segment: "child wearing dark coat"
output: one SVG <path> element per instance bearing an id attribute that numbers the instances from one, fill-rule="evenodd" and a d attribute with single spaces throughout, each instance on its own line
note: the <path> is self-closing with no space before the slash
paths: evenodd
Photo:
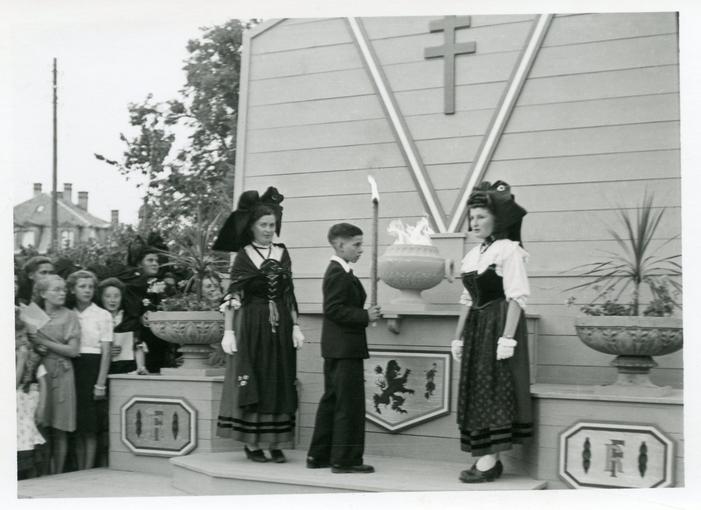
<path id="1" fill-rule="evenodd" d="M 363 464 L 364 443 L 365 397 L 363 360 L 369 358 L 365 328 L 380 317 L 380 309 L 377 305 L 364 310 L 366 294 L 360 281 L 354 274 L 349 264 L 357 261 L 362 254 L 363 232 L 357 226 L 341 222 L 331 227 L 328 234 L 328 240 L 335 252 L 324 275 L 323 286 L 323 310 L 324 314 L 321 337 L 321 349 L 324 360 L 324 392 L 318 407 L 314 431 L 307 457 L 307 468 L 331 467 L 333 473 L 370 473 L 375 470 L 372 466 Z"/>

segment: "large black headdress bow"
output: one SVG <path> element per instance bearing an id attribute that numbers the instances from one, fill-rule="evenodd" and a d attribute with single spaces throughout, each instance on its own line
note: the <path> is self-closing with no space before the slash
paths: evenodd
<path id="1" fill-rule="evenodd" d="M 249 230 L 254 211 L 258 206 L 266 206 L 272 209 L 276 218 L 276 233 L 280 235 L 283 208 L 280 204 L 285 197 L 274 187 L 269 187 L 261 197 L 256 190 L 245 191 L 240 196 L 236 210 L 232 212 L 223 225 L 213 245 L 213 250 L 236 252 L 251 241 Z"/>
<path id="2" fill-rule="evenodd" d="M 471 194 L 467 203 L 468 210 L 479 207 L 488 209 L 495 217 L 495 222 L 493 234 L 495 239 L 506 238 L 522 243 L 520 233 L 522 221 L 527 212 L 524 208 L 517 204 L 509 186 L 506 182 L 500 180 L 492 184 L 487 181 L 482 182 Z"/>

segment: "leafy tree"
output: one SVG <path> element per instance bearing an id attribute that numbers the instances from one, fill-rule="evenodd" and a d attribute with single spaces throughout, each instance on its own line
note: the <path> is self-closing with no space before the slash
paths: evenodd
<path id="1" fill-rule="evenodd" d="M 252 20 L 244 24 L 237 20 L 231 20 L 221 25 L 202 29 L 201 38 L 190 40 L 187 45 L 188 56 L 184 66 L 186 82 L 178 97 L 167 101 L 157 102 L 150 93 L 143 102 L 129 104 L 130 123 L 137 132 L 131 136 L 119 135 L 127 147 L 121 160 L 115 160 L 96 153 L 97 158 L 117 168 L 127 179 L 137 177 L 146 178 L 146 199 L 141 226 L 142 231 L 156 229 L 167 233 L 182 224 L 197 224 L 200 220 L 211 221 L 222 211 L 230 208 L 232 201 L 240 69 L 240 49 L 244 30 L 258 21 Z"/>

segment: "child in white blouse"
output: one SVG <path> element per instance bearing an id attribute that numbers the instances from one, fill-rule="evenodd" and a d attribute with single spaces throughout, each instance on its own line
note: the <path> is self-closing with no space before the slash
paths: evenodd
<path id="1" fill-rule="evenodd" d="M 75 299 L 75 308 L 80 324 L 80 356 L 73 360 L 77 399 L 77 435 L 76 450 L 79 469 L 90 469 L 95 466 L 98 435 L 104 427 L 107 419 L 107 380 L 110 364 L 113 336 L 113 328 L 111 316 L 107 311 L 99 307 L 93 302 L 97 285 L 97 278 L 91 271 L 79 270 L 68 276 L 67 283 L 68 290 Z"/>

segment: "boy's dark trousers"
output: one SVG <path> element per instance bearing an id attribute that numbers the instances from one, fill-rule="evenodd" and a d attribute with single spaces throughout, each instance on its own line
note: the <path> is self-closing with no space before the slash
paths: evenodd
<path id="1" fill-rule="evenodd" d="M 324 359 L 324 392 L 318 407 L 313 435 L 308 453 L 309 456 L 320 462 L 328 462 L 333 465 L 346 466 L 355 466 L 363 463 L 364 442 L 365 402 L 363 359 Z"/>
<path id="2" fill-rule="evenodd" d="M 318 407 L 314 432 L 308 454 L 317 463 L 329 463 L 336 466 L 349 467 L 363 465 L 365 406 L 365 400 L 363 360 L 369 358 L 366 334 L 369 318 L 368 313 L 364 308 L 366 294 L 360 282 L 351 271 L 347 272 L 337 261 L 332 260 L 327 268 L 323 282 L 323 303 L 324 315 L 321 334 L 321 353 L 324 360 L 324 393 Z"/>

